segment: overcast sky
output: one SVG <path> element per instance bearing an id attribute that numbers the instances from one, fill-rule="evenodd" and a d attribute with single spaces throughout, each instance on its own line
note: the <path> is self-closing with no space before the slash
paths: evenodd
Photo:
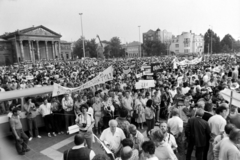
<path id="1" fill-rule="evenodd" d="M 62 35 L 62 40 L 73 41 L 77 40 L 81 35 L 81 23 L 79 13 L 83 13 L 83 31 L 86 39 L 96 38 L 97 33 L 102 40 L 109 40 L 114 36 L 119 36 L 123 42 L 139 41 L 139 31 L 138 26 L 140 26 L 140 32 L 146 32 L 150 29 L 156 30 L 158 28 L 162 30 L 165 29 L 174 35 L 178 35 L 185 31 L 191 31 L 197 34 L 204 34 L 208 28 L 212 28 L 220 37 L 222 39 L 224 35 L 229 33 L 236 39 L 240 39 L 240 0 L 0 0 L 0 34 L 7 32 L 12 32 L 18 29 L 22 29 L 34 26 L 42 25 Z"/>

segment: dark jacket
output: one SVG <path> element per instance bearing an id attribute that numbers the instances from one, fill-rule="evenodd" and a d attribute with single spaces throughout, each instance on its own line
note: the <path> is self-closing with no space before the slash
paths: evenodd
<path id="1" fill-rule="evenodd" d="M 186 131 L 185 132 L 189 143 L 194 143 L 196 147 L 202 147 L 207 146 L 207 144 L 210 138 L 210 128 L 207 122 L 201 118 L 199 117 L 194 117 L 190 119 L 189 119 L 188 123 L 186 127 Z"/>

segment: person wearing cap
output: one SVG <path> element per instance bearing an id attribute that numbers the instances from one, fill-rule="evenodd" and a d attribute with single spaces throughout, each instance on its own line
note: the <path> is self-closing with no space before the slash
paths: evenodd
<path id="1" fill-rule="evenodd" d="M 30 139 L 29 137 L 29 141 L 31 141 L 33 137 L 33 132 L 32 132 L 34 129 L 35 135 L 37 138 L 41 138 L 41 136 L 39 134 L 36 118 L 37 114 L 37 109 L 34 103 L 32 103 L 32 99 L 33 98 L 29 97 L 25 99 L 26 101 L 26 102 L 23 106 L 24 111 L 26 112 L 27 123 Z"/>
<path id="2" fill-rule="evenodd" d="M 18 153 L 18 154 L 22 155 L 26 154 L 24 153 L 29 151 L 31 150 L 27 148 L 28 141 L 28 137 L 24 132 L 23 130 L 21 121 L 19 116 L 21 111 L 20 110 L 20 109 L 16 107 L 12 111 L 13 114 L 10 119 L 10 124 L 14 137 L 15 137 L 16 149 Z"/>
<path id="3" fill-rule="evenodd" d="M 83 104 L 79 107 L 81 108 L 77 111 L 77 117 L 75 121 L 76 123 L 79 127 L 79 133 L 86 141 L 88 148 L 91 149 L 92 147 L 92 141 L 93 135 L 92 128 L 94 125 L 94 120 L 91 114 L 89 113 L 88 112 L 88 106 L 87 104 Z"/>
<path id="4" fill-rule="evenodd" d="M 195 150 L 197 160 L 205 160 L 207 157 L 207 150 L 205 149 L 209 142 L 208 142 L 210 138 L 210 129 L 208 123 L 204 120 L 202 118 L 204 111 L 202 108 L 199 108 L 196 112 L 196 117 L 194 117 L 188 120 L 188 121 L 185 132 L 188 142 L 188 146 L 186 160 L 191 160 L 191 157 L 194 146 L 196 147 L 196 152 Z"/>
<path id="5" fill-rule="evenodd" d="M 76 134 L 74 138 L 74 142 L 75 146 L 72 148 L 65 151 L 64 150 L 63 156 L 63 160 L 80 160 L 78 159 L 85 160 L 92 160 L 95 156 L 95 155 L 94 151 L 84 146 L 84 140 L 85 140 L 83 136 L 79 134 Z"/>

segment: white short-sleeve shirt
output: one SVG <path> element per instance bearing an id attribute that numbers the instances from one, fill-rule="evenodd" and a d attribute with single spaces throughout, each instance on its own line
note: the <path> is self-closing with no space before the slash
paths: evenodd
<path id="1" fill-rule="evenodd" d="M 170 129 L 170 132 L 174 135 L 176 135 L 180 133 L 180 128 L 183 128 L 183 120 L 177 116 L 174 116 L 168 120 L 168 125 Z"/>
<path id="2" fill-rule="evenodd" d="M 217 114 L 213 116 L 208 120 L 209 127 L 210 125 L 211 134 L 213 134 L 215 136 L 219 135 L 224 132 L 224 129 L 226 124 L 226 120 L 220 115 Z"/>
<path id="3" fill-rule="evenodd" d="M 103 141 L 107 141 L 110 145 L 114 152 L 118 151 L 119 147 L 120 149 L 121 141 L 126 138 L 124 133 L 123 130 L 117 127 L 115 133 L 113 134 L 110 129 L 110 128 L 105 129 L 102 133 L 100 137 L 100 140 Z"/>

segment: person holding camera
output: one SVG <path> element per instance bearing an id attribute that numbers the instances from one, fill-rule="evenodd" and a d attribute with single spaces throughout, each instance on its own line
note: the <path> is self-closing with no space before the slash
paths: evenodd
<path id="1" fill-rule="evenodd" d="M 76 123 L 79 127 L 79 134 L 84 137 L 84 138 L 86 141 L 88 148 L 91 149 L 92 145 L 92 140 L 93 134 L 92 129 L 94 125 L 94 120 L 91 114 L 88 113 L 88 105 L 86 104 L 82 104 L 84 105 L 81 105 L 79 110 L 77 112 L 77 117 L 75 121 Z"/>
<path id="2" fill-rule="evenodd" d="M 32 103 L 32 101 L 31 97 L 27 97 L 29 98 L 26 98 L 26 102 L 23 107 L 25 112 L 26 112 L 27 123 L 28 127 L 29 135 L 30 136 L 29 141 L 31 141 L 33 136 L 33 134 L 32 130 L 36 131 L 35 132 L 36 137 L 41 138 L 41 135 L 40 137 L 39 133 L 36 120 L 37 113 L 37 109 L 34 103 Z"/>

